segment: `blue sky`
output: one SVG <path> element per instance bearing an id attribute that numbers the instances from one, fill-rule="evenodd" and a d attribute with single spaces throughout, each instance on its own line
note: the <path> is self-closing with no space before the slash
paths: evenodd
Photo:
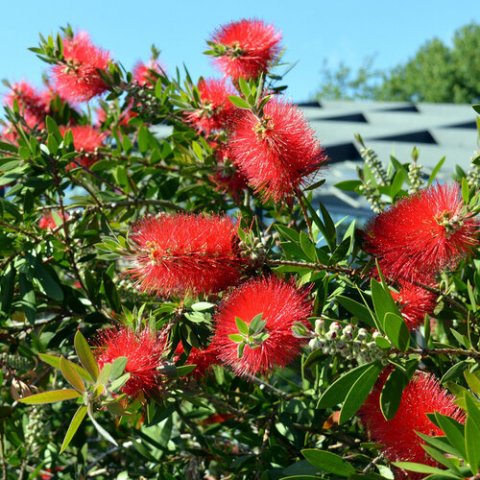
<path id="1" fill-rule="evenodd" d="M 216 75 L 209 58 L 201 54 L 206 47 L 205 42 L 217 26 L 235 19 L 256 17 L 273 24 L 283 33 L 283 43 L 287 48 L 285 60 L 298 63 L 286 79 L 289 86 L 288 95 L 295 101 L 307 100 L 314 92 L 320 81 L 322 60 L 327 59 L 332 66 L 342 61 L 353 67 L 358 67 L 366 56 L 375 55 L 375 66 L 379 68 L 391 67 L 411 56 L 422 43 L 435 36 L 449 43 L 456 28 L 471 21 L 480 22 L 479 0 L 405 0 L 398 2 L 383 0 L 311 0 L 301 1 L 241 0 L 237 2 L 202 0 L 151 1 L 113 0 L 18 0 L 3 2 L 2 9 L 3 22 L 0 31 L 0 77 L 15 81 L 24 79 L 39 84 L 41 73 L 48 67 L 26 49 L 36 45 L 39 31 L 45 34 L 57 32 L 59 26 L 69 22 L 75 27 L 89 32 L 94 42 L 106 49 L 127 68 L 131 68 L 136 61 L 148 58 L 152 42 L 162 50 L 162 60 L 169 72 L 185 63 L 194 77 Z"/>

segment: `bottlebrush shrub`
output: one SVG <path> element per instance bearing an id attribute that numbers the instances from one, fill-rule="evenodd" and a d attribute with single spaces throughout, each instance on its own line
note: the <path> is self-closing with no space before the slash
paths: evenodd
<path id="1" fill-rule="evenodd" d="M 366 197 L 374 213 L 365 226 L 351 218 L 335 221 L 316 195 L 326 156 L 301 112 L 288 98 L 278 70 L 280 32 L 262 20 L 239 19 L 216 29 L 209 51 L 227 78 L 193 80 L 187 71 L 171 76 L 159 66 L 158 51 L 152 47 L 153 62 L 127 72 L 85 34 L 67 27 L 54 37 L 42 38 L 33 51 L 50 66 L 42 89 L 13 76 L 5 95 L 0 145 L 0 472 L 8 480 L 54 476 L 64 479 L 97 478 L 349 478 L 476 478 L 479 469 L 478 440 L 480 434 L 479 375 L 480 297 L 478 158 L 445 184 L 435 184 L 435 174 L 392 158 L 385 166 L 357 135 L 365 160 L 357 179 L 338 187 Z"/>

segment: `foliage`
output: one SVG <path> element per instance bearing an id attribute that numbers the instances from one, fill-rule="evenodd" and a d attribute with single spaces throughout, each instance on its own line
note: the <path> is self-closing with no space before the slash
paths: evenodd
<path id="1" fill-rule="evenodd" d="M 398 300 L 400 278 L 384 277 L 381 256 L 373 257 L 364 250 L 364 235 L 353 218 L 336 221 L 314 195 L 322 183 L 309 174 L 324 163 L 317 147 L 308 147 L 311 157 L 296 164 L 283 161 L 299 137 L 297 129 L 276 131 L 263 111 L 285 88 L 278 85 L 280 52 L 265 49 L 267 67 L 257 76 L 233 81 L 235 114 L 206 132 L 204 118 L 218 114 L 225 102 L 206 101 L 186 70 L 169 76 L 157 61 L 158 51 L 153 49 L 153 59 L 138 77 L 112 61 L 106 69 L 85 69 L 106 92 L 93 116 L 94 101 L 86 106 L 67 102 L 49 86 L 47 103 L 24 86 L 12 85 L 5 109 L 5 129 L 0 145 L 0 183 L 5 193 L 0 199 L 0 327 L 1 343 L 0 470 L 4 479 L 73 478 L 307 479 L 324 478 L 392 479 L 406 469 L 437 478 L 461 478 L 478 475 L 480 464 L 477 443 L 480 427 L 479 323 L 480 267 L 477 231 L 468 255 L 449 269 L 433 272 L 431 283 L 414 285 L 435 295 L 434 310 L 422 311 L 422 328 L 409 330 L 403 303 Z M 465 418 L 464 424 L 437 412 L 427 412 L 445 435 L 434 437 L 420 431 L 431 464 L 385 457 L 362 424 L 362 404 L 387 374 L 377 407 L 388 420 L 395 416 L 404 389 L 420 369 L 434 374 L 455 396 Z M 416 160 L 404 163 L 392 157 L 386 166 L 363 144 L 364 164 L 357 179 L 336 186 L 367 197 L 376 213 L 396 207 L 402 199 L 418 194 L 434 182 L 442 162 L 428 177 Z M 263 168 L 285 169 L 279 202 L 261 192 L 274 184 L 256 183 L 228 153 L 229 142 L 235 141 L 235 124 L 243 112 L 257 119 L 256 139 L 277 147 L 258 160 Z M 480 212 L 478 156 L 469 172 L 457 171 L 461 209 L 436 218 L 441 235 L 449 235 Z M 43 38 L 33 52 L 66 75 L 78 73 L 76 62 L 64 60 L 63 39 L 74 41 L 74 33 L 68 26 L 56 37 Z M 226 337 L 236 363 L 255 361 L 254 368 L 233 370 L 221 362 L 222 354 L 213 350 L 219 324 L 239 303 L 243 315 L 231 315 Z M 91 126 L 104 134 L 93 148 L 79 146 L 78 126 Z M 228 49 L 208 43 L 215 56 L 229 54 L 237 61 L 247 51 L 240 41 Z M 221 238 L 212 227 L 197 228 L 229 217 L 234 226 Z M 234 270 L 230 286 L 211 282 L 227 265 Z M 262 298 L 244 298 L 253 284 L 266 289 Z M 143 285 L 131 272 L 155 277 L 154 289 Z M 167 269 L 175 288 L 158 288 Z M 310 144 L 314 140 L 297 112 L 291 118 L 299 121 Z M 182 220 L 176 222 L 145 221 L 146 218 Z M 273 31 L 261 24 L 262 34 Z M 82 82 L 82 96 L 89 84 Z"/>
<path id="2" fill-rule="evenodd" d="M 382 71 L 374 68 L 373 57 L 365 60 L 363 65 L 356 71 L 342 63 L 333 72 L 325 62 L 322 71 L 323 75 L 322 82 L 317 95 L 319 99 L 368 99 L 384 101 L 400 101 L 446 103 L 471 103 L 480 99 L 480 62 L 476 53 L 480 45 L 480 25 L 471 22 L 455 31 L 451 47 L 437 38 L 428 41 L 407 61 L 398 65 L 391 69 Z"/>

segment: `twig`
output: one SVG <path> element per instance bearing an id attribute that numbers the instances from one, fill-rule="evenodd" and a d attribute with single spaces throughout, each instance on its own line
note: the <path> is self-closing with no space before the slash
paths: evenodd
<path id="1" fill-rule="evenodd" d="M 304 198 L 303 194 L 300 190 L 300 189 L 296 188 L 295 190 L 295 194 L 299 202 L 300 207 L 307 226 L 308 231 L 311 238 L 313 241 L 312 228 L 312 224 L 310 219 L 308 215 L 307 209 L 304 202 Z"/>
<path id="2" fill-rule="evenodd" d="M 406 353 L 411 353 L 420 354 L 422 357 L 436 355 L 449 355 L 466 356 L 471 358 L 480 359 L 480 352 L 475 350 L 468 350 L 453 348 L 434 348 L 432 349 L 409 349 Z"/>
<path id="3" fill-rule="evenodd" d="M 267 259 L 266 261 L 267 265 L 272 266 L 291 266 L 296 267 L 305 268 L 317 271 L 327 271 L 335 273 L 340 273 L 345 274 L 349 276 L 354 276 L 358 274 L 359 270 L 351 268 L 338 266 L 339 265 L 326 265 L 318 263 L 306 262 L 275 259 Z"/>
<path id="4" fill-rule="evenodd" d="M 290 398 L 288 394 L 259 378 L 249 373 L 246 373 L 245 376 L 247 378 L 258 385 L 266 388 L 282 398 Z"/>

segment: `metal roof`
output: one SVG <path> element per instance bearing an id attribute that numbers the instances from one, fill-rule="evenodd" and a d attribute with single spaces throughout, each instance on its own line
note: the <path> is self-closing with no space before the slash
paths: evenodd
<path id="1" fill-rule="evenodd" d="M 468 171 L 472 157 L 477 150 L 476 114 L 470 105 L 387 102 L 361 101 L 312 101 L 298 104 L 330 157 L 329 167 L 323 172 L 327 182 L 315 194 L 337 215 L 369 216 L 370 212 L 368 204 L 362 199 L 338 190 L 333 186 L 338 182 L 357 178 L 356 169 L 362 162 L 354 134 L 359 132 L 367 146 L 374 150 L 382 162 L 386 165 L 391 155 L 403 163 L 410 161 L 412 149 L 416 146 L 420 154 L 418 161 L 429 173 L 443 156 L 447 157 L 438 178 L 442 182 L 451 177 L 456 164 Z"/>

